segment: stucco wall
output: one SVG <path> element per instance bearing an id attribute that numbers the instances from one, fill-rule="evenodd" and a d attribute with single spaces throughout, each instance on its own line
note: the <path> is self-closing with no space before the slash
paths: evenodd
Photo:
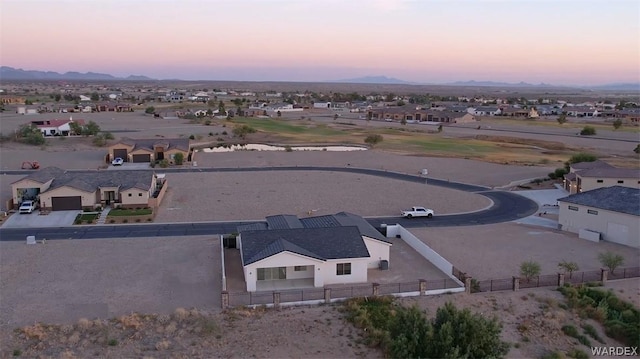
<path id="1" fill-rule="evenodd" d="M 253 263 L 244 267 L 245 280 L 247 287 L 247 291 L 256 291 L 257 273 L 257 269 L 260 268 L 283 267 L 292 267 L 293 272 L 293 266 L 305 265 L 314 267 L 315 273 L 314 285 L 322 287 L 323 285 L 323 272 L 322 267 L 324 263 L 323 261 L 314 259 L 289 252 L 283 252 Z M 311 277 L 311 273 L 308 273 L 308 277 Z M 289 274 L 289 271 L 287 271 L 287 278 Z"/>
<path id="2" fill-rule="evenodd" d="M 150 196 L 149 191 L 142 190 L 135 188 L 129 189 L 120 192 L 121 198 L 121 202 L 123 206 L 128 206 L 137 205 L 143 207 L 148 206 Z M 131 196 L 128 195 L 131 194 Z"/>
<path id="3" fill-rule="evenodd" d="M 385 260 L 389 261 L 390 255 L 389 255 L 391 244 L 380 242 L 380 241 L 363 236 L 363 239 L 368 250 L 370 255 L 368 262 L 368 268 L 378 268 L 379 264 L 381 260 Z"/>
<path id="4" fill-rule="evenodd" d="M 584 192 L 595 189 L 606 187 L 617 186 L 621 186 L 633 188 L 640 188 L 639 178 L 608 178 L 586 177 L 580 177 L 581 181 L 581 191 Z M 599 180 L 603 181 L 600 183 L 596 182 Z M 618 183 L 618 181 L 623 181 L 623 183 Z"/>
<path id="5" fill-rule="evenodd" d="M 82 207 L 94 207 L 96 203 L 96 199 L 98 198 L 97 190 L 93 192 L 87 192 L 77 189 L 65 186 L 46 192 L 40 194 L 40 204 L 42 208 L 51 208 L 52 204 L 51 198 L 54 197 L 81 196 L 81 201 Z"/>
<path id="6" fill-rule="evenodd" d="M 569 232 L 576 233 L 583 229 L 601 233 L 602 239 L 608 241 L 625 245 L 635 248 L 640 248 L 640 217 L 627 214 L 609 211 L 586 206 L 578 205 L 560 201 L 559 206 L 559 218 L 558 222 L 561 229 Z M 590 215 L 589 210 L 598 212 Z M 577 208 L 577 210 L 572 210 L 568 207 Z"/>

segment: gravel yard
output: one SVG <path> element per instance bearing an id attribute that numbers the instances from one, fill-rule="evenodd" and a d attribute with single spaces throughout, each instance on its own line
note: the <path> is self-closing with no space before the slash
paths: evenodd
<path id="1" fill-rule="evenodd" d="M 0 242 L 0 294 L 0 327 L 13 327 L 41 321 L 61 323 L 74 322 L 81 318 L 107 317 L 127 314 L 133 311 L 149 313 L 172 313 L 177 307 L 198 307 L 204 309 L 220 309 L 221 273 L 219 240 L 214 237 L 194 237 L 190 238 L 142 238 L 138 239 L 64 240 L 48 241 L 44 244 L 27 245 L 22 242 Z"/>
<path id="2" fill-rule="evenodd" d="M 267 215 L 288 214 L 304 216 L 330 214 L 345 211 L 365 216 L 398 216 L 401 209 L 415 205 L 422 205 L 432 207 L 437 214 L 442 214 L 475 211 L 490 206 L 492 201 L 483 196 L 423 184 L 409 183 L 366 175 L 337 172 L 320 172 L 270 171 L 264 172 L 184 173 L 168 173 L 169 188 L 155 219 L 156 222 L 185 222 L 239 220 L 263 220 Z"/>

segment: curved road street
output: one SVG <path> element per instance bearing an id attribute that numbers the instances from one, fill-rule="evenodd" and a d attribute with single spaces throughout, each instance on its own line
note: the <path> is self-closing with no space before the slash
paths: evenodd
<path id="1" fill-rule="evenodd" d="M 418 176 L 380 170 L 346 167 L 322 167 L 305 166 L 301 167 L 228 168 L 209 168 L 163 169 L 164 172 L 254 172 L 277 171 L 328 171 L 357 173 L 388 178 L 403 181 L 422 183 L 426 182 L 431 185 L 480 194 L 492 200 L 493 204 L 490 208 L 470 213 L 436 216 L 430 219 L 422 218 L 407 219 L 399 217 L 367 217 L 368 222 L 378 228 L 383 224 L 399 224 L 407 228 L 430 227 L 461 226 L 500 223 L 514 220 L 532 215 L 537 211 L 538 206 L 534 201 L 512 192 L 492 190 L 484 187 L 473 185 L 434 179 L 428 179 Z M 223 234 L 235 232 L 238 225 L 252 223 L 256 221 L 230 221 L 226 222 L 174 223 L 133 224 L 121 225 L 78 226 L 35 228 L 0 228 L 0 241 L 12 241 L 25 240 L 26 236 L 33 235 L 38 239 L 84 239 L 183 236 Z M 21 174 L 22 171 L 5 171 L 11 174 Z"/>

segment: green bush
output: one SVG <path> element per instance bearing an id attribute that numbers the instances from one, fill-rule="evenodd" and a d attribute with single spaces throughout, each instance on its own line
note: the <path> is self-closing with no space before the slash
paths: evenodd
<path id="1" fill-rule="evenodd" d="M 369 145 L 374 146 L 379 143 L 383 141 L 383 136 L 379 134 L 370 134 L 372 135 L 368 135 L 363 142 Z"/>
<path id="2" fill-rule="evenodd" d="M 168 159 L 164 159 L 160 161 L 159 160 L 159 165 L 161 168 L 165 168 L 169 167 L 169 163 L 170 164 Z"/>
<path id="3" fill-rule="evenodd" d="M 534 277 L 538 276 L 540 273 L 541 269 L 539 263 L 538 263 L 534 261 L 526 261 L 520 264 L 520 275 L 528 282 Z"/>
<path id="4" fill-rule="evenodd" d="M 589 136 L 596 135 L 596 129 L 592 126 L 583 126 L 585 127 L 581 130 L 580 135 L 585 136 Z"/>
<path id="5" fill-rule="evenodd" d="M 183 153 L 179 152 L 174 155 L 174 161 L 176 165 L 182 165 L 184 161 L 184 157 Z"/>
<path id="6" fill-rule="evenodd" d="M 478 314 L 473 314 L 467 309 L 459 310 L 451 303 L 447 303 L 442 307 L 437 309 L 435 319 L 429 320 L 423 312 L 416 307 L 406 308 L 395 304 L 392 298 L 379 298 L 354 299 L 347 301 L 344 308 L 347 312 L 347 319 L 357 327 L 365 330 L 365 341 L 368 345 L 382 348 L 388 356 L 395 358 L 449 358 L 470 357 L 483 358 L 488 357 L 501 358 L 509 351 L 509 345 L 500 340 L 501 325 L 496 318 L 488 319 Z"/>

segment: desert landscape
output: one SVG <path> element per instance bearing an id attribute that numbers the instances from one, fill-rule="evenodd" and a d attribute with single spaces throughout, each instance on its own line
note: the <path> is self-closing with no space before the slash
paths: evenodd
<path id="1" fill-rule="evenodd" d="M 488 190 L 555 189 L 553 180 L 537 181 L 562 166 L 572 153 L 589 152 L 627 169 L 638 165 L 632 150 L 639 132 L 633 126 L 617 132 L 600 123 L 596 139 L 575 135 L 584 122 L 560 126 L 552 119 L 524 122 L 486 117 L 472 124 L 447 124 L 441 132 L 434 132 L 431 126 L 362 120 L 358 114 L 336 117 L 314 109 L 303 116 L 287 114 L 277 119 L 212 119 L 209 124 L 185 119 L 160 119 L 141 113 L 142 107 L 131 113 L 41 114 L 27 116 L 4 112 L 1 116 L 2 126 L 0 194 L 4 203 L 11 195 L 11 184 L 30 172 L 20 168 L 23 161 L 37 161 L 42 167 L 55 166 L 69 170 L 113 171 L 105 161 L 106 148 L 94 145 L 91 137 L 51 137 L 40 147 L 9 139 L 28 120 L 67 116 L 97 123 L 103 131 L 112 133 L 116 138 L 192 138 L 196 150 L 192 164 L 169 167 L 165 174 L 170 186 L 154 217 L 154 223 L 173 223 L 248 220 L 262 220 L 269 215 L 290 214 L 302 217 L 349 211 L 366 217 L 397 216 L 402 208 L 424 203 L 441 215 L 472 213 L 493 205 L 486 196 L 429 185 L 429 178 L 483 186 Z M 382 349 L 367 346 L 366 332 L 347 321 L 342 304 L 273 308 L 266 307 L 221 309 L 220 233 L 193 237 L 111 238 L 88 240 L 53 240 L 30 247 L 21 242 L 0 241 L 0 290 L 0 339 L 3 357 L 177 357 L 384 357 Z M 411 229 L 414 235 L 476 281 L 517 277 L 521 262 L 537 261 L 542 274 L 557 274 L 559 262 L 570 259 L 583 271 L 599 270 L 598 254 L 606 251 L 622 256 L 625 268 L 639 267 L 639 250 L 608 242 L 593 243 L 579 239 L 577 235 L 525 220 L 492 225 Z M 556 352 L 569 353 L 579 342 L 561 332 L 564 325 L 596 324 L 565 305 L 565 300 L 554 287 L 501 292 L 441 295 L 398 299 L 400 306 L 417 306 L 431 315 L 447 301 L 485 316 L 498 316 L 503 326 L 501 338 L 511 346 L 507 358 L 540 357 Z M 233 169 L 300 166 L 365 168 L 419 176 L 427 168 L 426 184 L 406 183 L 360 174 L 325 171 L 266 171 L 251 175 Z M 282 145 L 346 145 L 367 147 L 360 151 L 241 151 L 216 153 L 203 151 L 224 143 L 264 143 Z M 606 282 L 605 287 L 621 298 L 637 304 L 639 282 L 636 278 Z M 244 125 L 256 127 L 257 131 L 241 138 L 232 133 L 233 128 Z M 367 146 L 363 140 L 370 133 L 383 134 L 384 142 Z M 226 172 L 199 173 L 196 168 L 218 168 Z M 606 345 L 619 345 L 600 331 Z M 558 216 L 550 213 L 544 217 L 551 224 Z"/>

